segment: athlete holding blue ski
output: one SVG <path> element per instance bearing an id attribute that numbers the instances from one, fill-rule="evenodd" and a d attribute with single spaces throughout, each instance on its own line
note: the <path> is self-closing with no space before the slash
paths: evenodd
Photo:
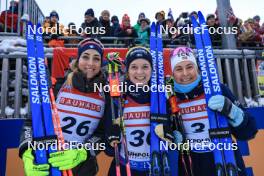
<path id="1" fill-rule="evenodd" d="M 213 153 L 207 145 L 211 141 L 208 130 L 210 129 L 207 111 L 207 107 L 214 111 L 225 115 L 228 121 L 231 132 L 234 137 L 239 140 L 248 140 L 254 138 L 257 132 L 255 121 L 243 108 L 236 98 L 227 87 L 221 84 L 222 91 L 223 95 L 212 96 L 209 100 L 208 105 L 206 104 L 205 95 L 201 78 L 201 74 L 194 54 L 191 48 L 184 47 L 181 47 L 174 49 L 170 57 L 172 74 L 174 79 L 174 90 L 176 94 L 178 106 L 179 106 L 182 118 L 183 126 L 185 133 L 184 135 L 190 143 L 192 147 L 190 153 L 192 161 L 192 164 L 187 167 L 192 168 L 194 176 L 209 176 L 216 175 L 216 170 Z M 245 166 L 241 155 L 238 149 L 234 151 L 239 176 L 246 176 Z M 183 163 L 179 160 L 179 176 L 186 176 L 184 169 Z"/>
<path id="2" fill-rule="evenodd" d="M 65 170 L 72 169 L 73 175 L 84 176 L 92 176 L 96 175 L 98 168 L 95 155 L 105 148 L 99 144 L 104 141 L 104 119 L 111 114 L 111 109 L 108 103 L 110 100 L 109 94 L 100 91 L 96 89 L 94 84 L 105 84 L 105 79 L 101 70 L 103 54 L 103 46 L 99 40 L 87 38 L 79 43 L 78 48 L 78 58 L 72 66 L 72 73 L 69 74 L 65 83 L 60 90 L 57 100 L 57 106 L 62 130 L 65 142 L 74 142 L 75 145 L 70 146 L 63 151 L 58 151 L 47 156 L 49 162 L 44 165 L 38 165 L 35 161 L 36 156 L 32 153 L 32 149 L 28 148 L 28 142 L 32 142 L 32 132 L 34 135 L 35 129 L 31 130 L 31 122 L 25 124 L 21 142 L 19 155 L 23 158 L 24 163 L 25 173 L 30 176 L 34 175 L 38 176 L 43 175 L 51 175 L 49 168 L 52 167 L 57 168 L 62 171 Z M 78 143 L 84 144 L 82 146 L 75 144 Z M 88 142 L 91 146 L 85 146 Z M 35 118 L 34 113 L 31 118 Z"/>
<path id="3" fill-rule="evenodd" d="M 131 175 L 143 176 L 147 176 L 149 174 L 150 162 L 150 140 L 149 136 L 150 128 L 150 92 L 144 92 L 142 88 L 145 85 L 149 85 L 151 75 L 152 67 L 152 60 L 150 52 L 146 48 L 142 47 L 135 47 L 130 49 L 127 53 L 125 62 L 127 73 L 127 79 L 125 80 L 127 87 L 131 87 L 131 91 L 124 92 L 124 110 L 123 108 L 124 115 L 123 119 L 126 130 L 127 146 L 129 155 L 129 159 L 131 171 Z M 120 159 L 121 163 L 120 167 L 121 171 L 121 176 L 127 175 L 124 161 L 125 157 L 123 145 L 121 145 L 120 152 Z M 115 132 L 122 130 L 114 130 L 109 130 L 109 133 L 107 134 L 110 144 L 113 140 L 120 140 L 120 134 Z M 108 175 L 115 176 L 116 174 L 115 160 L 113 160 L 111 165 L 109 171 Z M 110 148 L 106 153 L 113 156 L 113 149 Z M 135 87 L 138 86 L 138 89 Z"/>
<path id="4" fill-rule="evenodd" d="M 123 117 L 126 130 L 127 145 L 128 149 L 130 166 L 131 170 L 131 175 L 142 176 L 146 176 L 150 175 L 151 170 L 150 157 L 150 149 L 151 145 L 150 134 L 150 105 L 151 97 L 150 90 L 143 86 L 150 86 L 150 81 L 151 75 L 153 68 L 152 61 L 152 57 L 148 49 L 141 47 L 135 47 L 128 50 L 125 62 L 127 73 L 125 82 L 127 87 L 128 92 L 124 92 L 124 110 L 124 117 Z M 107 133 L 109 144 L 114 140 L 116 141 L 121 140 L 121 136 L 118 132 L 117 125 L 113 128 L 109 128 L 108 135 Z M 122 145 L 120 149 L 121 152 L 120 163 L 121 176 L 127 175 L 124 161 L 125 159 L 124 149 Z M 165 130 L 166 132 L 161 135 L 158 130 L 156 135 L 161 137 L 164 140 L 173 140 L 173 135 Z M 113 176 L 117 175 L 116 168 L 116 164 L 114 159 L 111 164 L 108 175 Z M 113 145 L 106 151 L 109 156 L 114 156 L 113 151 Z M 154 103 L 157 103 L 157 100 L 154 100 Z M 165 127 L 169 131 L 171 130 Z M 162 162 L 161 160 L 158 162 Z"/>

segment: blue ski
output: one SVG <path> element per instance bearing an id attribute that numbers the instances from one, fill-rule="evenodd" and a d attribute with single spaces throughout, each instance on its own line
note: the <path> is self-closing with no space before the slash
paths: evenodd
<path id="1" fill-rule="evenodd" d="M 164 118 L 165 122 L 169 119 L 168 118 L 166 108 L 166 104 L 165 87 L 164 70 L 163 53 L 162 34 L 160 25 L 158 25 L 157 28 L 157 57 L 158 63 L 157 61 L 158 73 L 158 93 L 159 99 L 158 97 L 159 103 L 159 108 L 158 106 L 159 113 L 158 111 L 159 116 Z M 163 176 L 167 176 L 171 175 L 171 172 L 168 159 L 168 151 L 162 148 L 161 158 L 162 164 L 162 170 Z"/>
<path id="2" fill-rule="evenodd" d="M 211 96 L 215 95 L 222 94 L 218 74 L 216 64 L 214 58 L 211 41 L 207 27 L 203 15 L 199 10 L 198 15 L 200 26 L 194 17 L 192 17 L 192 22 L 194 30 L 194 34 L 197 51 L 203 84 L 205 95 L 207 105 L 209 100 Z M 216 113 L 208 108 L 207 109 L 210 126 L 210 131 L 209 131 L 212 141 L 216 146 L 219 142 L 225 145 L 229 144 L 231 147 L 232 141 L 228 127 L 228 123 L 225 117 L 218 113 Z M 217 148 L 213 151 L 215 160 L 216 170 L 216 175 L 219 176 L 225 175 L 230 176 L 237 176 L 237 169 L 234 154 L 232 150 L 218 150 Z"/>
<path id="3" fill-rule="evenodd" d="M 158 123 L 164 123 L 168 122 L 168 118 L 166 110 L 166 103 L 164 73 L 163 55 L 162 34 L 160 28 L 160 26 L 156 26 L 154 21 L 151 26 L 150 46 L 150 50 L 152 57 L 152 65 L 153 67 L 151 79 L 151 84 L 152 88 L 151 95 L 151 124 L 150 128 L 151 142 L 150 150 L 151 154 L 151 175 L 158 176 L 168 176 L 177 174 L 177 167 L 174 166 L 174 164 L 177 164 L 177 157 L 173 158 L 175 153 L 170 153 L 171 156 L 169 161 L 168 150 L 167 152 L 164 148 L 160 148 L 160 141 L 158 137 L 155 133 L 155 128 Z"/>
<path id="4" fill-rule="evenodd" d="M 151 158 L 151 175 L 156 176 L 160 176 L 161 174 L 161 168 L 159 152 L 159 139 L 157 135 L 155 133 L 155 128 L 158 122 L 152 121 L 152 118 L 157 116 L 158 114 L 158 104 L 156 103 L 158 99 L 157 84 L 157 53 L 156 49 L 157 45 L 156 40 L 156 26 L 154 22 L 151 25 L 150 45 L 150 50 L 152 57 L 152 66 L 153 68 L 151 78 L 151 84 L 152 88 L 151 95 L 151 123 L 150 128 L 151 144 L 150 148 Z"/>
<path id="5" fill-rule="evenodd" d="M 39 164 L 49 163 L 47 161 L 47 155 L 56 151 L 52 150 L 50 144 L 56 143 L 57 139 L 54 130 L 52 119 L 51 106 L 50 102 L 48 80 L 46 74 L 46 68 L 44 58 L 44 51 L 42 39 L 41 28 L 40 24 L 37 25 L 36 36 L 34 37 L 33 29 L 36 27 L 29 23 L 27 29 L 27 43 L 28 59 L 29 81 L 30 99 L 31 105 L 33 133 L 33 137 L 35 141 L 49 145 L 48 152 L 44 150 L 36 150 L 35 155 L 36 153 L 36 162 Z M 56 168 L 50 168 L 50 176 L 59 176 L 61 175 L 60 171 Z"/>
<path id="6" fill-rule="evenodd" d="M 33 134 L 33 138 L 36 139 L 44 138 L 45 134 L 44 129 L 44 124 L 42 118 L 41 105 L 41 101 L 39 93 L 39 88 L 37 67 L 37 63 L 35 55 L 35 49 L 34 34 L 32 30 L 29 28 L 33 29 L 34 27 L 29 21 L 27 28 L 27 36 L 26 34 L 27 42 L 27 47 L 28 67 L 28 76 L 29 90 L 30 102 L 32 121 L 32 127 L 34 132 Z M 46 151 L 44 150 L 37 149 L 35 152 L 36 163 L 41 164 L 46 164 L 47 162 L 47 158 Z"/>
<path id="7" fill-rule="evenodd" d="M 47 75 L 46 70 L 45 59 L 43 43 L 42 38 L 42 31 L 41 24 L 37 24 L 36 43 L 36 55 L 37 59 L 38 71 L 40 87 L 40 91 L 42 107 L 43 116 L 44 120 L 45 132 L 47 140 L 51 143 L 56 143 L 57 141 L 57 137 L 55 133 L 52 118 L 51 104 L 49 92 L 49 88 Z M 59 170 L 56 168 L 51 168 L 51 175 L 53 176 L 57 176 L 61 175 Z M 53 149 L 52 150 L 50 146 L 48 152 L 49 154 L 55 152 L 57 151 Z"/>

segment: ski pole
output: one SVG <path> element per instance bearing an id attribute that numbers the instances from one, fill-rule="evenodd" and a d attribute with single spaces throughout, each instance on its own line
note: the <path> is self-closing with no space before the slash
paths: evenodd
<path id="1" fill-rule="evenodd" d="M 52 109 L 52 118 L 54 126 L 54 130 L 58 138 L 59 148 L 59 150 L 63 150 L 63 147 L 60 145 L 64 145 L 65 143 L 62 131 L 61 129 L 59 116 L 55 100 L 54 95 L 52 88 L 50 88 L 50 94 Z M 64 170 L 63 172 L 63 176 L 73 176 L 72 171 L 71 169 L 67 170 Z"/>
<path id="2" fill-rule="evenodd" d="M 115 116 L 115 112 L 113 98 L 114 97 L 119 95 L 119 93 L 116 86 L 118 86 L 118 80 L 112 78 L 113 71 L 112 70 L 112 63 L 109 59 L 108 68 L 109 81 L 110 89 L 110 93 L 111 99 L 110 97 L 111 103 L 112 119 L 112 124 L 115 124 L 116 122 Z M 121 176 L 120 166 L 119 151 L 118 146 L 116 142 L 114 142 L 115 159 L 116 167 L 116 176 Z M 109 53 L 107 58 L 110 58 Z"/>
<path id="3" fill-rule="evenodd" d="M 116 171 L 116 176 L 121 176 L 120 166 L 119 151 L 117 143 L 115 141 L 114 146 L 115 155 Z M 114 125 L 115 121 L 114 106 L 113 102 L 113 98 L 111 96 L 111 104 L 112 118 L 112 122 Z"/>
<path id="4" fill-rule="evenodd" d="M 54 127 L 55 134 L 57 135 L 58 141 L 59 150 L 62 151 L 64 146 L 65 142 L 61 127 L 60 122 L 59 114 L 58 111 L 55 99 L 54 93 L 52 88 L 52 84 L 50 74 L 48 79 L 49 79 L 50 84 L 49 91 L 51 104 L 52 112 L 52 119 Z M 72 170 L 70 169 L 68 170 L 62 170 L 63 176 L 73 176 Z M 45 60 L 45 64 L 47 71 L 48 69 L 48 62 L 46 58 Z M 47 73 L 49 73 L 48 71 Z"/>
<path id="5" fill-rule="evenodd" d="M 131 176 L 131 172 L 130 167 L 129 158 L 127 146 L 126 133 L 124 121 L 123 117 L 123 113 L 122 98 L 120 97 L 118 98 L 119 104 L 119 110 L 120 124 L 122 132 L 122 136 L 123 136 L 122 142 L 124 146 L 125 151 L 126 165 L 126 170 L 127 176 Z"/>
<path id="6" fill-rule="evenodd" d="M 183 124 L 179 106 L 178 105 L 177 101 L 176 96 L 173 90 L 174 84 L 173 78 L 169 75 L 167 75 L 166 78 L 166 84 L 170 86 L 170 90 L 167 93 L 167 97 L 169 100 L 171 107 L 171 118 L 173 119 L 176 130 L 182 131 L 181 132 L 183 137 L 183 141 L 186 142 L 188 142 L 187 141 Z M 185 173 L 185 176 L 187 176 L 189 175 L 187 165 L 185 161 L 185 159 L 183 147 L 180 147 L 181 160 L 183 164 Z M 190 169 L 190 175 L 193 176 L 192 161 L 190 154 L 189 149 L 187 149 L 186 154 L 188 158 Z"/>
<path id="7" fill-rule="evenodd" d="M 108 68 L 109 76 L 109 81 L 111 89 L 110 95 L 118 101 L 118 119 L 120 119 L 120 123 L 119 124 L 121 129 L 122 135 L 122 144 L 124 148 L 125 155 L 125 159 L 126 169 L 127 176 L 131 176 L 131 172 L 130 167 L 129 158 L 127 146 L 126 134 L 123 116 L 122 96 L 122 95 L 118 88 L 119 84 L 120 84 L 119 77 L 119 69 L 121 66 L 121 61 L 119 55 L 119 53 L 115 52 L 112 53 L 108 53 L 107 58 L 109 62 Z M 116 86 L 115 89 L 113 91 L 114 86 Z M 114 67 L 113 69 L 111 68 Z"/>

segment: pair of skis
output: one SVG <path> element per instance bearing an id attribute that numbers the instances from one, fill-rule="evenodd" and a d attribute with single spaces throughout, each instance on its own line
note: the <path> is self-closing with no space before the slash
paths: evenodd
<path id="1" fill-rule="evenodd" d="M 120 126 L 122 133 L 122 144 L 124 148 L 125 158 L 126 172 L 127 176 L 131 176 L 130 164 L 129 159 L 127 144 L 126 132 L 125 127 L 123 116 L 123 109 L 122 94 L 119 89 L 122 64 L 121 58 L 119 57 L 119 53 L 115 52 L 113 52 L 107 54 L 108 66 L 108 74 L 110 89 L 111 104 L 112 118 L 112 122 L 113 124 L 117 124 Z M 120 166 L 119 151 L 117 143 L 115 143 L 114 146 L 115 153 L 116 171 L 116 176 L 121 176 Z M 117 102 L 116 103 L 118 107 L 117 117 L 115 114 L 114 102 Z"/>
<path id="2" fill-rule="evenodd" d="M 151 109 L 150 107 L 151 115 L 150 133 L 151 139 L 151 144 L 150 148 L 151 158 L 151 167 L 150 171 L 152 176 L 162 176 L 160 175 L 166 176 L 171 175 L 171 169 L 168 158 L 168 151 L 160 147 L 160 140 L 155 132 L 155 127 L 160 123 L 167 123 L 168 119 L 166 109 L 165 85 L 164 80 L 164 71 L 163 56 L 162 35 L 160 25 L 156 26 L 154 22 L 151 24 L 150 47 L 150 52 L 152 56 L 152 68 L 151 83 L 151 87 L 153 91 L 151 91 Z"/>
<path id="3" fill-rule="evenodd" d="M 222 95 L 219 78 L 216 65 L 214 58 L 212 46 L 210 37 L 203 14 L 199 10 L 198 15 L 199 23 L 193 15 L 191 18 L 193 26 L 195 41 L 199 63 L 203 84 L 205 95 L 206 102 L 208 105 L 208 101 L 213 95 Z M 220 113 L 216 113 L 207 107 L 207 111 L 210 125 L 209 135 L 214 145 L 221 143 L 231 148 L 232 140 L 228 127 L 228 123 L 226 117 L 222 116 Z M 234 153 L 231 149 L 229 150 L 218 150 L 216 147 L 213 151 L 214 155 L 216 170 L 216 176 L 238 176 L 236 163 Z"/>
<path id="4" fill-rule="evenodd" d="M 27 41 L 28 69 L 28 77 L 29 91 L 31 112 L 33 133 L 33 140 L 39 143 L 48 144 L 52 144 L 57 143 L 57 138 L 60 144 L 64 144 L 64 140 L 60 126 L 60 123 L 53 93 L 52 89 L 49 86 L 46 70 L 42 37 L 41 25 L 38 23 L 36 30 L 34 25 L 30 21 L 27 26 L 27 30 L 26 37 Z M 47 152 L 44 147 L 35 149 L 35 159 L 37 164 L 48 164 L 48 154 L 56 152 L 50 145 L 43 145 L 45 146 L 49 146 Z M 61 174 L 58 168 L 51 167 L 50 172 L 50 176 L 60 176 Z M 63 176 L 72 176 L 71 170 L 67 171 L 63 171 Z"/>

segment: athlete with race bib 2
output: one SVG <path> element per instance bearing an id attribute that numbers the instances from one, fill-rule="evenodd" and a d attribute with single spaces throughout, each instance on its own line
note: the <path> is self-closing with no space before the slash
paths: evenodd
<path id="1" fill-rule="evenodd" d="M 192 161 L 192 168 L 194 176 L 210 176 L 215 175 L 216 168 L 215 167 L 213 153 L 208 146 L 211 141 L 208 130 L 210 129 L 208 115 L 206 110 L 207 106 L 214 111 L 217 111 L 223 114 L 227 117 L 231 132 L 234 137 L 239 140 L 249 140 L 255 137 L 257 130 L 255 121 L 243 108 L 237 99 L 225 85 L 221 84 L 223 95 L 217 95 L 213 96 L 209 99 L 208 106 L 206 103 L 203 86 L 200 73 L 194 53 L 191 48 L 185 47 L 178 47 L 172 51 L 170 59 L 172 74 L 174 81 L 174 90 L 176 94 L 178 104 L 182 118 L 183 126 L 185 132 L 185 136 L 190 143 L 191 149 L 190 153 Z M 239 176 L 243 176 L 246 175 L 245 166 L 239 149 L 233 151 L 234 152 L 238 168 Z M 179 159 L 179 175 L 181 176 L 185 175 L 183 163 Z"/>

